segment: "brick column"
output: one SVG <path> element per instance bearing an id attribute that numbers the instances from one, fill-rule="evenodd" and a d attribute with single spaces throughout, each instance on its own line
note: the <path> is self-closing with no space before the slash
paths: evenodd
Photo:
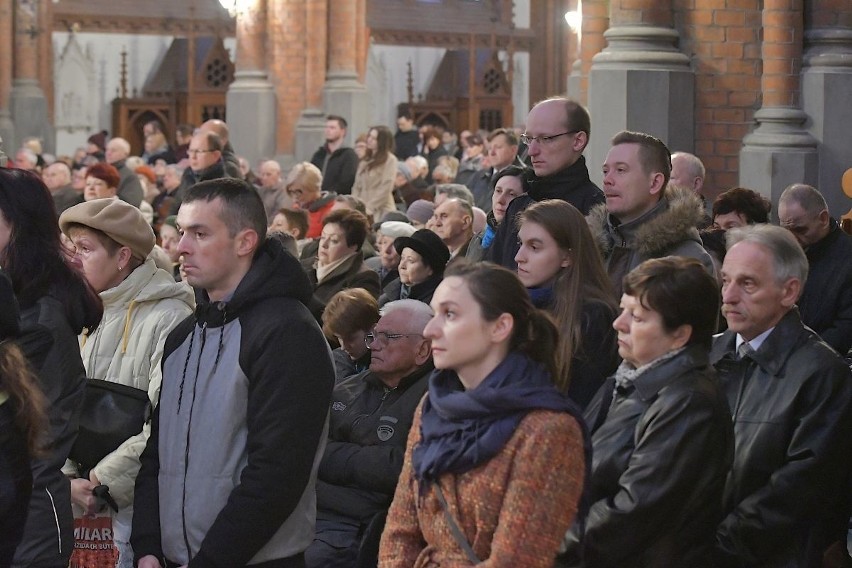
<path id="1" fill-rule="evenodd" d="M 227 93 L 227 119 L 230 129 L 230 139 L 237 153 L 255 164 L 259 159 L 273 157 L 276 153 L 276 142 L 277 122 L 275 93 L 267 71 L 266 53 L 267 25 L 267 0 L 242 0 L 242 4 L 236 16 L 236 32 L 237 36 L 235 78 Z"/>
<path id="2" fill-rule="evenodd" d="M 13 0 L 0 0 L 0 138 L 3 142 L 3 146 L 10 152 L 14 152 L 14 143 L 15 133 L 14 124 L 11 119 L 9 108 L 12 83 L 13 53 Z"/>
<path id="3" fill-rule="evenodd" d="M 327 65 L 330 55 L 332 36 L 338 32 L 329 25 L 329 9 L 334 2 L 323 0 L 306 0 L 304 25 L 306 29 L 304 71 L 305 75 L 304 88 L 304 103 L 300 108 L 295 134 L 295 157 L 297 161 L 307 161 L 324 141 L 325 112 L 323 108 L 324 85 L 327 79 Z M 347 4 L 353 0 L 344 0 Z"/>
<path id="4" fill-rule="evenodd" d="M 38 37 L 39 44 L 38 51 L 39 56 L 38 65 L 38 76 L 40 85 L 45 95 L 47 101 L 48 117 L 52 126 L 54 115 L 54 58 L 52 37 L 53 23 L 53 0 L 40 0 L 40 6 L 38 22 L 40 33 Z"/>
<path id="5" fill-rule="evenodd" d="M 805 46 L 802 77 L 802 107 L 810 119 L 808 131 L 818 141 L 819 165 L 817 186 L 823 194 L 833 215 L 838 216 L 848 211 L 852 203 L 840 190 L 842 175 L 852 162 L 852 146 L 849 142 L 849 133 L 852 129 L 852 115 L 848 97 L 852 90 L 852 4 L 845 0 L 812 0 L 806 5 L 805 18 Z"/>
<path id="6" fill-rule="evenodd" d="M 582 4 L 582 27 L 580 43 L 581 78 L 579 88 L 579 100 L 588 105 L 589 74 L 591 70 L 593 58 L 606 47 L 606 41 L 604 35 L 610 24 L 607 0 L 584 0 Z"/>
<path id="7" fill-rule="evenodd" d="M 802 182 L 816 185 L 818 166 L 817 142 L 805 129 L 806 114 L 800 108 L 800 75 L 803 52 L 803 0 L 765 0 L 762 13 L 763 43 L 761 50 L 763 65 L 761 84 L 763 104 L 754 116 L 756 126 L 753 132 L 745 136 L 740 154 L 740 184 L 761 192 L 771 200 L 775 209 L 781 193 L 789 184 Z"/>
<path id="8" fill-rule="evenodd" d="M 673 27 L 672 0 L 611 0 L 609 15 L 610 26 L 603 35 L 609 45 L 593 57 L 589 75 L 588 99 L 592 122 L 592 135 L 587 154 L 594 180 L 601 181 L 597 165 L 603 162 L 610 146 L 610 138 L 620 130 L 626 129 L 646 132 L 661 138 L 671 150 L 694 151 L 694 91 L 695 77 L 688 57 L 678 49 L 679 34 Z M 600 19 L 601 7 L 593 3 L 592 7 Z"/>
<path id="9" fill-rule="evenodd" d="M 42 33 L 50 35 L 51 31 L 39 29 L 39 13 L 43 8 L 42 4 L 47 0 L 14 0 L 14 22 L 13 81 L 10 96 L 9 110 L 15 122 L 15 139 L 11 141 L 9 148 L 17 147 L 24 138 L 34 136 L 44 141 L 46 147 L 53 148 L 53 137 L 48 118 L 47 101 L 39 82 L 38 63 L 42 55 L 39 49 L 40 43 L 39 38 Z"/>
<path id="10" fill-rule="evenodd" d="M 323 95 L 325 112 L 342 116 L 349 122 L 346 145 L 352 145 L 355 136 L 369 127 L 369 101 L 366 88 L 359 75 L 358 29 L 366 28 L 366 9 L 360 9 L 359 0 L 335 0 L 328 3 L 328 67 Z"/>

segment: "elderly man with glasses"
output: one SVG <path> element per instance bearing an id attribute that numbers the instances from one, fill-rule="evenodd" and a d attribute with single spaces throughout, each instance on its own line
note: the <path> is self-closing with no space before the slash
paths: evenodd
<path id="1" fill-rule="evenodd" d="M 384 518 L 391 502 L 402 466 L 406 443 L 415 410 L 427 388 L 427 379 L 433 368 L 429 341 L 421 334 L 432 316 L 432 309 L 422 302 L 407 299 L 386 303 L 373 330 L 365 336 L 365 342 L 371 353 L 370 369 L 338 382 L 332 396 L 329 438 L 320 466 L 317 487 L 317 520 L 315 540 L 306 552 L 306 568 L 327 568 L 359 566 L 371 559 L 375 565 Z"/>
<path id="2" fill-rule="evenodd" d="M 525 133 L 520 136 L 520 140 L 527 148 L 527 162 L 530 166 L 523 176 L 526 193 L 514 199 L 509 205 L 505 217 L 508 221 L 501 224 L 496 234 L 487 259 L 502 265 L 514 271 L 517 267 L 514 259 L 519 249 L 516 216 L 534 203 L 548 199 L 557 199 L 566 201 L 576 207 L 583 215 L 587 215 L 593 207 L 605 201 L 603 192 L 590 180 L 583 153 L 590 137 L 590 118 L 587 110 L 580 104 L 567 98 L 555 97 L 538 103 L 530 111 L 527 118 Z"/>

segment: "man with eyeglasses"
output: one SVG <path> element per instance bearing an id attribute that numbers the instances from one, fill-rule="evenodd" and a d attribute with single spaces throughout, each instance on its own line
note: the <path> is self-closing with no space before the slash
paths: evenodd
<path id="1" fill-rule="evenodd" d="M 329 438 L 320 466 L 317 487 L 317 522 L 315 539 L 305 554 L 307 568 L 330 568 L 358 566 L 375 565 L 384 518 L 391 502 L 402 466 L 408 434 L 416 408 L 426 391 L 428 376 L 433 368 L 429 341 L 421 334 L 434 313 L 428 305 L 416 300 L 406 299 L 388 303 L 382 309 L 380 319 L 364 340 L 371 352 L 371 362 L 368 370 L 344 379 L 335 388 L 332 396 Z"/>
<path id="2" fill-rule="evenodd" d="M 852 346 L 852 238 L 841 230 L 836 220 L 831 217 L 825 199 L 816 188 L 803 184 L 793 184 L 785 189 L 780 197 L 778 205 L 778 215 L 781 226 L 789 230 L 804 249 L 809 265 L 809 274 L 798 303 L 802 321 L 843 356 L 847 356 Z"/>
<path id="3" fill-rule="evenodd" d="M 581 105 L 567 98 L 555 97 L 536 104 L 528 114 L 525 133 L 519 138 L 527 147 L 530 166 L 524 174 L 525 193 L 512 201 L 489 249 L 488 259 L 514 271 L 517 267 L 514 258 L 518 251 L 518 227 L 516 221 L 517 215 L 532 204 L 547 199 L 559 199 L 570 203 L 586 216 L 594 205 L 604 203 L 604 194 L 590 179 L 584 158 L 582 154 L 589 140 L 590 132 L 590 118 L 587 110 Z"/>
<path id="4" fill-rule="evenodd" d="M 226 171 L 222 155 L 223 145 L 221 139 L 216 133 L 211 131 L 199 130 L 191 139 L 187 152 L 189 160 L 189 167 L 184 172 L 180 191 L 184 193 L 190 187 L 202 181 L 231 177 Z"/>

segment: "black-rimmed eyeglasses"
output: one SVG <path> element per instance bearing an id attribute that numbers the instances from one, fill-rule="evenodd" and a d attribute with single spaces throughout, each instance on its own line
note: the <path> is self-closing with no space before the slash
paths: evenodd
<path id="1" fill-rule="evenodd" d="M 535 142 L 541 145 L 547 145 L 551 143 L 559 137 L 578 133 L 580 130 L 573 130 L 552 135 L 544 136 L 531 137 L 526 134 L 522 134 L 519 138 L 521 142 L 528 146 Z"/>

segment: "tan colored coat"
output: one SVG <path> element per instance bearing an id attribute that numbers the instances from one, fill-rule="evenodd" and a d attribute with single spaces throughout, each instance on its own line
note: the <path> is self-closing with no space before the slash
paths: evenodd
<path id="1" fill-rule="evenodd" d="M 393 194 L 394 184 L 397 172 L 398 161 L 393 154 L 389 154 L 385 163 L 371 170 L 367 170 L 367 162 L 363 161 L 359 164 L 352 190 L 352 195 L 365 203 L 367 214 L 372 216 L 374 221 L 378 222 L 386 213 L 396 210 Z"/>

